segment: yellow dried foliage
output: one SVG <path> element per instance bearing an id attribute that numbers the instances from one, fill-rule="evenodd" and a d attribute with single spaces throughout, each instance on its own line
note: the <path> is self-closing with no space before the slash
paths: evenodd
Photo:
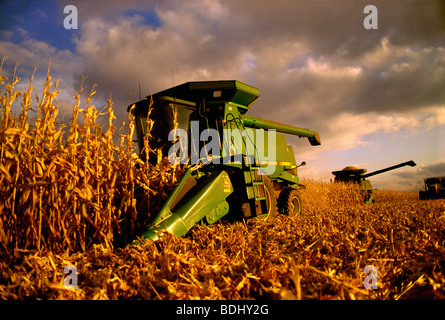
<path id="1" fill-rule="evenodd" d="M 341 299 L 410 299 L 414 298 L 445 299 L 445 250 L 444 246 L 445 200 L 420 201 L 403 192 L 409 199 L 395 202 L 377 202 L 371 205 L 340 206 L 329 210 L 310 208 L 297 217 L 292 218 L 282 215 L 272 218 L 230 223 L 223 222 L 207 227 L 196 226 L 183 239 L 165 233 L 157 243 L 147 242 L 140 246 L 128 246 L 111 250 L 102 244 L 93 245 L 85 252 L 73 254 L 16 250 L 2 257 L 0 271 L 4 279 L 0 284 L 0 297 L 7 299 L 21 299 L 25 297 L 56 299 Z M 64 269 L 68 265 L 77 266 L 80 286 L 75 290 L 63 287 Z M 364 289 L 364 268 L 373 264 L 378 270 L 378 289 Z"/>
<path id="2" fill-rule="evenodd" d="M 19 79 L 15 78 L 10 82 L 0 74 L 1 111 L 0 128 L 0 244 L 7 249 L 48 249 L 55 252 L 74 252 L 87 250 L 92 244 L 99 243 L 113 249 L 114 242 L 130 241 L 140 232 L 152 209 L 156 209 L 162 199 L 151 203 L 151 197 L 165 193 L 164 188 L 171 189 L 182 169 L 161 162 L 155 167 L 140 160 L 133 150 L 132 141 L 134 129 L 134 122 L 130 114 L 126 128 L 127 133 L 123 134 L 125 127 L 121 128 L 120 145 L 115 145 L 113 139 L 116 129 L 114 125 L 115 117 L 111 99 L 101 112 L 92 103 L 95 89 L 86 97 L 85 106 L 81 102 L 82 88 L 74 98 L 73 115 L 68 128 L 57 122 L 57 108 L 58 82 L 53 83 L 49 71 L 42 94 L 32 98 L 32 77 L 27 91 L 21 92 L 15 89 Z M 12 111 L 13 102 L 21 100 L 21 114 L 14 118 Z M 104 129 L 98 122 L 99 117 L 107 119 Z M 139 191 L 134 192 L 137 185 Z"/>
<path id="3" fill-rule="evenodd" d="M 155 168 L 138 161 L 131 146 L 132 119 L 128 125 L 129 134 L 121 134 L 121 145 L 117 146 L 112 143 L 114 114 L 111 101 L 105 111 L 99 112 L 91 103 L 91 94 L 82 108 L 79 95 L 75 97 L 74 110 L 68 133 L 56 121 L 57 88 L 48 77 L 44 92 L 38 100 L 35 121 L 29 121 L 32 85 L 26 93 L 14 90 L 17 79 L 10 82 L 1 76 L 2 104 L 0 127 L 1 150 L 0 159 L 0 298 L 5 299 L 340 299 L 408 299 L 412 298 L 445 299 L 445 200 L 419 201 L 416 193 L 375 190 L 376 204 L 364 205 L 357 185 L 334 184 L 315 181 L 303 181 L 307 188 L 301 191 L 303 210 L 300 216 L 291 218 L 284 215 L 232 223 L 221 221 L 209 227 L 196 226 L 182 239 L 165 233 L 157 243 L 145 242 L 140 246 L 115 246 L 116 237 L 121 237 L 122 243 L 134 237 L 145 216 L 157 209 L 184 169 L 160 162 Z M 78 269 L 78 289 L 64 287 L 64 268 L 71 265 Z M 364 268 L 367 264 L 377 267 L 378 289 L 366 289 Z M 12 117 L 11 108 L 13 101 L 22 98 L 22 112 L 18 118 Z M 108 126 L 105 131 L 98 124 L 97 117 L 101 114 L 108 117 Z M 139 193 L 134 191 L 135 184 L 142 186 Z"/>

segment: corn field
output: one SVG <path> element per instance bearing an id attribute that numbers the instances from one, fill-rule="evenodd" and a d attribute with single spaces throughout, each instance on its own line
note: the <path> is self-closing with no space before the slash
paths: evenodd
<path id="1" fill-rule="evenodd" d="M 0 161 L 0 200 L 0 242 L 5 249 L 28 249 L 75 252 L 84 251 L 93 244 L 100 243 L 111 249 L 116 237 L 128 242 L 140 229 L 145 217 L 138 216 L 137 212 L 145 212 L 146 217 L 158 204 L 150 201 L 151 196 L 165 193 L 163 188 L 171 189 L 176 181 L 176 175 L 181 173 L 181 168 L 169 166 L 167 161 L 155 167 L 141 161 L 133 151 L 132 143 L 134 124 L 131 114 L 126 127 L 127 134 L 120 134 L 120 145 L 115 145 L 113 139 L 116 129 L 114 125 L 115 117 L 111 99 L 103 110 L 99 111 L 91 102 L 95 93 L 94 89 L 86 98 L 85 106 L 81 107 L 81 90 L 74 98 L 73 115 L 67 128 L 57 122 L 58 109 L 55 105 L 59 90 L 48 73 L 42 96 L 35 95 L 36 110 L 32 109 L 32 76 L 28 91 L 20 92 L 14 89 L 19 79 L 13 79 L 9 84 L 4 76 L 0 77 L 2 101 L 0 131 L 1 146 Z M 21 99 L 21 114 L 13 118 L 11 107 L 16 99 Z M 99 117 L 108 119 L 106 127 L 102 128 L 97 121 Z M 136 185 L 140 191 L 135 193 Z M 35 120 L 31 121 L 30 112 Z"/>
<path id="2" fill-rule="evenodd" d="M 29 80 L 29 89 L 22 92 L 16 89 L 19 79 L 2 77 L 0 68 L 1 114 L 0 127 L 0 299 L 215 299 L 410 299 L 414 298 L 445 299 L 445 200 L 419 201 L 417 193 L 375 190 L 376 204 L 364 205 L 358 186 L 305 180 L 306 189 L 301 191 L 303 210 L 300 216 L 291 218 L 285 215 L 230 223 L 222 221 L 209 227 L 196 226 L 182 239 L 165 233 L 157 242 L 144 242 L 139 246 L 128 245 L 142 230 L 151 213 L 156 212 L 183 172 L 183 167 L 171 165 L 159 155 L 156 167 L 141 161 L 134 152 L 132 144 L 134 124 L 131 114 L 121 130 L 116 129 L 112 100 L 101 110 L 92 104 L 93 91 L 82 101 L 82 88 L 74 98 L 73 113 L 68 128 L 57 121 L 58 109 L 57 105 L 58 83 L 52 81 L 49 71 L 43 93 L 33 95 L 33 76 Z M 377 269 L 377 289 L 366 289 L 364 268 L 371 265 Z M 66 266 L 76 266 L 78 277 L 77 288 L 64 285 Z M 21 108 L 18 116 L 13 111 L 13 103 L 19 103 Z M 117 134 L 121 143 L 116 145 L 113 139 Z M 99 119 L 106 119 L 104 126 Z"/>

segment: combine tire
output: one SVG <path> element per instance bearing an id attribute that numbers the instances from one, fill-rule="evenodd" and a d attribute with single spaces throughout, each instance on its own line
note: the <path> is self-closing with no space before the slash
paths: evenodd
<path id="1" fill-rule="evenodd" d="M 301 213 L 302 203 L 301 205 L 301 200 L 298 193 L 296 189 L 290 188 L 286 188 L 281 191 L 278 200 L 278 204 L 279 212 L 282 214 L 286 214 L 291 217 L 298 215 Z"/>
<path id="2" fill-rule="evenodd" d="M 269 177 L 265 176 L 264 179 L 265 192 L 266 200 L 267 211 L 267 215 L 272 217 L 276 215 L 277 204 L 277 200 L 275 195 L 275 191 L 273 185 L 273 184 Z"/>

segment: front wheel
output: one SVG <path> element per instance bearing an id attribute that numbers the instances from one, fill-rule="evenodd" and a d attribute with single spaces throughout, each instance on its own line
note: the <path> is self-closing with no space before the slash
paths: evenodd
<path id="1" fill-rule="evenodd" d="M 291 217 L 295 216 L 300 214 L 302 206 L 300 197 L 296 189 L 290 188 L 286 188 L 281 191 L 278 200 L 278 208 L 280 213 L 282 214 L 286 214 Z"/>

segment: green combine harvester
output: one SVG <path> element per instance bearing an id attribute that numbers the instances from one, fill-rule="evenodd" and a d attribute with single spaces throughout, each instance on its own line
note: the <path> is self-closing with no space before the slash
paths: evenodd
<path id="1" fill-rule="evenodd" d="M 425 190 L 419 191 L 419 199 L 422 200 L 438 199 L 445 198 L 445 176 L 441 176 L 443 177 L 434 177 L 424 178 Z"/>
<path id="2" fill-rule="evenodd" d="M 274 215 L 278 212 L 292 216 L 300 214 L 301 208 L 301 201 L 297 191 L 303 187 L 297 173 L 297 165 L 292 147 L 287 145 L 284 133 L 308 138 L 311 145 L 316 146 L 321 144 L 318 132 L 258 118 L 245 114 L 259 97 L 259 89 L 235 80 L 213 81 L 188 82 L 157 93 L 138 102 L 127 109 L 135 116 L 138 147 L 142 158 L 147 154 L 144 150 L 144 137 L 152 150 L 162 150 L 172 163 L 191 164 L 203 164 L 188 168 L 144 233 L 141 238 L 156 240 L 160 232 L 167 231 L 180 237 L 184 235 L 197 223 L 213 224 L 225 216 L 237 219 Z M 152 152 L 146 160 L 156 163 L 157 155 Z"/>
<path id="3" fill-rule="evenodd" d="M 363 195 L 365 204 L 370 204 L 376 202 L 373 193 L 373 188 L 371 184 L 371 181 L 366 179 L 366 178 L 399 168 L 406 166 L 414 167 L 417 164 L 412 160 L 405 162 L 369 173 L 366 173 L 368 169 L 361 169 L 353 166 L 349 166 L 339 171 L 334 171 L 331 173 L 335 176 L 334 183 L 356 183 L 360 185 L 360 189 Z"/>

